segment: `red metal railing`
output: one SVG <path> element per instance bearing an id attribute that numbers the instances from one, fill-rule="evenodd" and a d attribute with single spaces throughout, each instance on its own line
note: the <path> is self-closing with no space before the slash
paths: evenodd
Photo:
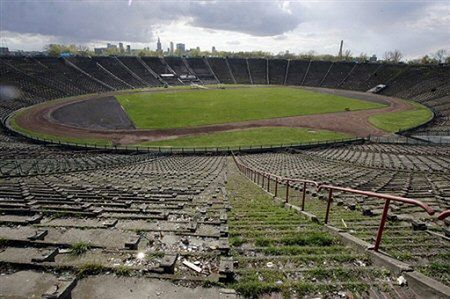
<path id="1" fill-rule="evenodd" d="M 264 188 L 265 186 L 264 182 L 264 178 L 267 178 L 267 191 L 270 192 L 270 183 L 273 178 L 274 184 L 275 182 L 274 193 L 275 197 L 278 197 L 278 185 L 286 185 L 285 196 L 285 202 L 288 203 L 289 201 L 289 189 L 292 183 L 296 182 L 303 183 L 301 208 L 304 212 L 306 192 L 306 188 L 308 184 L 318 187 L 319 183 L 311 180 L 301 179 L 288 178 L 257 170 L 251 168 L 238 161 L 236 157 L 233 155 L 234 160 L 241 172 L 254 181 L 258 186 L 261 182 L 261 187 Z"/>
<path id="2" fill-rule="evenodd" d="M 324 223 L 328 224 L 331 207 L 333 199 L 333 191 L 335 190 L 348 193 L 357 194 L 369 197 L 374 197 L 385 201 L 385 202 L 373 250 L 378 252 L 382 238 L 389 209 L 390 202 L 395 201 L 417 206 L 421 208 L 430 215 L 434 215 L 435 211 L 430 207 L 424 203 L 418 200 L 402 197 L 392 195 L 354 189 L 329 185 L 321 184 L 318 182 L 310 180 L 288 178 L 257 170 L 247 166 L 241 162 L 233 155 L 233 158 L 240 171 L 256 183 L 259 184 L 261 179 L 261 187 L 265 188 L 264 178 L 267 178 L 267 191 L 270 192 L 270 183 L 273 178 L 275 184 L 274 193 L 276 198 L 278 195 L 278 185 L 282 184 L 286 185 L 285 196 L 285 202 L 288 203 L 289 199 L 289 190 L 291 182 L 298 182 L 303 183 L 301 210 L 304 211 L 305 205 L 306 190 L 307 184 L 313 185 L 317 188 L 317 192 L 326 189 L 328 190 L 328 197 Z M 450 215 L 450 209 L 441 213 L 438 217 L 439 220 L 443 220 Z"/>
<path id="3" fill-rule="evenodd" d="M 390 203 L 392 201 L 400 202 L 409 204 L 417 206 L 421 208 L 426 211 L 430 215 L 434 215 L 435 211 L 423 202 L 413 199 L 406 198 L 392 195 L 360 190 L 349 188 L 340 187 L 329 185 L 320 185 L 318 188 L 318 192 L 323 189 L 329 189 L 329 194 L 327 202 L 327 207 L 325 219 L 325 223 L 328 223 L 329 217 L 330 208 L 333 198 L 333 191 L 336 190 L 348 193 L 357 194 L 380 199 L 385 200 L 385 202 L 376 238 L 374 247 L 374 251 L 378 251 L 381 241 L 384 230 Z"/>
<path id="4" fill-rule="evenodd" d="M 439 220 L 443 220 L 450 216 L 450 210 L 447 210 L 442 212 L 438 215 L 437 219 L 438 218 Z"/>

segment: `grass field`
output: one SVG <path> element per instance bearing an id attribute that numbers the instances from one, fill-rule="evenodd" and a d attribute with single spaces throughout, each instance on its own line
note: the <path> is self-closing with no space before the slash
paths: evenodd
<path id="1" fill-rule="evenodd" d="M 151 93 L 141 93 L 115 96 L 138 128 L 144 129 L 189 127 L 232 122 L 293 116 L 325 113 L 352 110 L 370 109 L 384 107 L 384 105 L 365 101 L 293 88 L 271 87 L 273 88 L 245 88 L 210 90 L 200 90 L 179 92 Z"/>
<path id="2" fill-rule="evenodd" d="M 369 117 L 369 121 L 375 126 L 385 131 L 394 133 L 400 130 L 411 128 L 417 126 L 426 122 L 432 118 L 432 112 L 424 106 L 418 103 L 412 102 L 411 103 L 414 107 L 414 109 L 406 111 L 400 112 L 396 112 L 374 115 Z"/>
<path id="3" fill-rule="evenodd" d="M 316 130 L 304 128 L 270 127 L 263 127 L 265 128 L 248 129 L 237 131 L 222 132 L 195 136 L 182 137 L 168 140 L 144 143 L 143 145 L 150 146 L 191 147 L 228 147 L 269 145 L 294 144 L 340 139 L 353 137 L 347 134 L 323 130 Z"/>

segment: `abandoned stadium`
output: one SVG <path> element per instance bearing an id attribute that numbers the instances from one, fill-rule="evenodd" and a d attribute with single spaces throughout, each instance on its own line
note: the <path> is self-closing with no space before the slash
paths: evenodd
<path id="1" fill-rule="evenodd" d="M 203 298 L 230 298 L 267 296 L 345 298 L 448 298 L 450 294 L 450 130 L 450 68 L 446 65 L 417 65 L 273 59 L 108 56 L 52 58 L 54 57 L 0 57 L 0 84 L 2 88 L 0 142 L 0 298 L 109 298 L 146 297 L 150 293 L 162 298 L 198 297 Z M 262 99 L 270 91 L 275 99 L 266 99 L 270 109 L 255 111 L 252 97 L 246 100 L 253 115 L 210 112 L 216 118 L 202 124 L 190 111 L 191 123 L 160 118 L 159 126 L 139 117 L 140 108 L 126 106 L 124 98 L 135 97 L 146 105 L 152 104 L 148 97 L 162 97 L 146 114 L 151 114 L 169 96 L 183 101 L 183 95 L 195 100 L 224 97 L 234 93 Z M 265 131 L 274 133 L 258 143 L 236 144 L 218 143 L 207 147 L 199 138 Z M 391 128 L 377 126 L 372 117 L 394 115 L 406 120 L 407 114 L 420 110 L 426 114 L 421 121 Z M 296 109 L 276 110 L 279 94 L 298 94 L 299 98 L 317 97 L 320 112 L 296 106 L 301 99 L 285 100 Z M 290 135 L 301 129 L 303 135 L 313 139 L 269 142 L 284 129 Z M 334 108 L 328 102 L 343 101 Z"/>

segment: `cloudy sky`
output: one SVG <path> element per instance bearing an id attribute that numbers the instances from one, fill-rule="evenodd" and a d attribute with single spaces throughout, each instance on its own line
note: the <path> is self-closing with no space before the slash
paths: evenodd
<path id="1" fill-rule="evenodd" d="M 344 39 L 344 47 L 356 55 L 362 53 L 382 55 L 386 50 L 399 49 L 409 58 L 431 53 L 442 48 L 450 50 L 450 0 L 440 1 L 390 1 L 386 0 L 370 1 L 359 0 L 339 1 L 302 1 L 240 0 L 194 1 L 171 0 L 167 1 L 131 0 L 0 0 L 1 45 L 6 45 L 11 49 L 40 50 L 48 43 L 69 43 L 84 44 L 91 47 L 103 45 L 107 42 L 131 44 L 132 48 L 155 47 L 156 37 L 160 37 L 164 48 L 168 47 L 170 41 L 186 43 L 187 48 L 198 46 L 209 51 L 213 45 L 219 50 L 241 51 L 260 50 L 276 53 L 288 50 L 294 53 L 313 51 L 323 54 L 337 54 L 340 40 Z"/>

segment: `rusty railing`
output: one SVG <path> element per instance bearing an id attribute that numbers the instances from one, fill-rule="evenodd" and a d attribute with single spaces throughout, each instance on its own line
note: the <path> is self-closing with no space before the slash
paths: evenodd
<path id="1" fill-rule="evenodd" d="M 450 216 L 450 210 L 447 210 L 442 212 L 438 215 L 437 219 L 438 218 L 439 220 L 443 220 Z"/>
<path id="2" fill-rule="evenodd" d="M 327 206 L 325 218 L 325 223 L 327 224 L 329 219 L 330 209 L 333 199 L 333 192 L 334 190 L 371 197 L 373 197 L 384 200 L 385 202 L 376 238 L 374 247 L 374 251 L 378 251 L 381 241 L 384 230 L 390 203 L 392 201 L 400 202 L 405 203 L 412 205 L 418 206 L 424 210 L 430 215 L 434 215 L 435 211 L 430 207 L 424 203 L 418 200 L 402 197 L 386 194 L 379 193 L 368 191 L 363 191 L 355 189 L 335 186 L 329 185 L 320 185 L 318 188 L 318 192 L 323 189 L 328 189 L 329 193 L 327 202 Z"/>
<path id="3" fill-rule="evenodd" d="M 260 184 L 263 189 L 267 186 L 267 191 L 270 192 L 270 184 L 272 179 L 275 183 L 274 196 L 278 198 L 278 184 L 286 185 L 285 196 L 285 203 L 289 203 L 289 190 L 291 182 L 298 182 L 303 183 L 301 210 L 304 211 L 305 207 L 306 188 L 308 184 L 315 186 L 318 193 L 322 190 L 328 190 L 328 197 L 324 223 L 328 224 L 333 196 L 333 190 L 377 198 L 385 201 L 383 210 L 373 250 L 378 253 L 391 201 L 400 202 L 417 206 L 421 208 L 430 215 L 434 215 L 435 211 L 426 204 L 418 200 L 402 197 L 392 195 L 354 189 L 324 184 L 310 180 L 288 178 L 251 168 L 240 161 L 233 155 L 233 159 L 241 172 L 257 184 Z M 449 216 L 450 216 L 450 210 L 447 210 L 438 215 L 438 219 L 442 220 Z M 267 182 L 263 182 L 265 178 L 267 178 Z"/>

